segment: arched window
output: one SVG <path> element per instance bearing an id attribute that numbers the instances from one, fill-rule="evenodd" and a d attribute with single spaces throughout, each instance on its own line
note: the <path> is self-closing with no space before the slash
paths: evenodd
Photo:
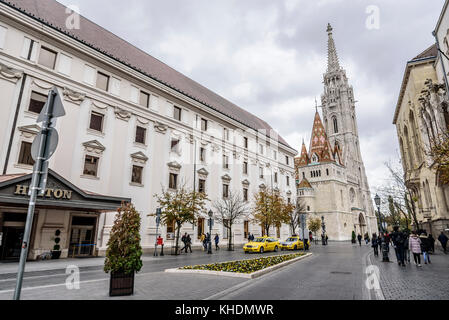
<path id="1" fill-rule="evenodd" d="M 410 109 L 409 120 L 409 121 L 411 129 L 411 134 L 412 144 L 414 145 L 414 149 L 416 158 L 420 164 L 422 161 L 422 157 L 419 146 L 420 145 L 418 139 L 416 124 L 416 123 L 413 111 L 411 110 Z"/>
<path id="2" fill-rule="evenodd" d="M 334 128 L 334 133 L 337 134 L 339 132 L 338 123 L 337 117 L 334 116 L 332 119 L 333 124 Z"/>
<path id="3" fill-rule="evenodd" d="M 410 138 L 407 126 L 404 126 L 404 135 L 406 142 L 407 153 L 410 167 L 409 166 L 409 170 L 413 170 L 414 169 L 414 165 L 412 149 L 410 141 Z"/>

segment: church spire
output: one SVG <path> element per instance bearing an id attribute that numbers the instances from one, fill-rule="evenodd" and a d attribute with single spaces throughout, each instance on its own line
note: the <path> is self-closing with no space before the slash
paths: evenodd
<path id="1" fill-rule="evenodd" d="M 329 23 L 327 28 L 327 32 L 329 37 L 328 42 L 328 67 L 327 72 L 332 72 L 340 70 L 340 68 L 339 61 L 335 44 L 332 34 L 333 29 Z"/>

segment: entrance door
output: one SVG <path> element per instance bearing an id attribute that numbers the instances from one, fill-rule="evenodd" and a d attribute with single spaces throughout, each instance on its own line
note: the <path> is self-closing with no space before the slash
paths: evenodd
<path id="1" fill-rule="evenodd" d="M 97 218 L 95 217 L 72 217 L 72 224 L 70 240 L 69 253 L 69 257 L 86 257 L 94 255 L 95 241 L 95 230 Z"/>
<path id="2" fill-rule="evenodd" d="M 3 227 L 2 253 L 1 260 L 16 260 L 20 258 L 21 248 L 22 241 L 24 233 L 24 226 L 19 226 L 15 227 Z"/>

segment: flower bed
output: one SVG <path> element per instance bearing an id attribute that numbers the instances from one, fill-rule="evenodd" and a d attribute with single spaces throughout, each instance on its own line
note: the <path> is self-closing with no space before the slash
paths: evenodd
<path id="1" fill-rule="evenodd" d="M 179 269 L 184 270 L 203 270 L 210 271 L 227 272 L 249 274 L 271 267 L 287 261 L 295 259 L 305 255 L 302 253 L 296 253 L 298 254 L 293 254 L 274 256 L 256 259 L 245 260 L 212 264 L 205 265 L 187 266 Z"/>

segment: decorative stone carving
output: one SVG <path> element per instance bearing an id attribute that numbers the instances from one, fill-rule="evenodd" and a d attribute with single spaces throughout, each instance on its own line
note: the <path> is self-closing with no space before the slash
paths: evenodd
<path id="1" fill-rule="evenodd" d="M 130 120 L 132 113 L 128 111 L 122 109 L 118 107 L 115 107 L 115 114 L 117 119 L 122 120 L 128 122 Z"/>
<path id="2" fill-rule="evenodd" d="M 66 87 L 64 87 L 63 91 L 63 95 L 64 99 L 68 101 L 76 104 L 79 105 L 85 100 L 87 94 L 78 92 Z"/>
<path id="3" fill-rule="evenodd" d="M 93 140 L 91 141 L 90 141 L 83 143 L 84 148 L 85 146 L 86 151 L 98 154 L 102 154 L 106 148 L 98 141 L 97 140 Z"/>
<path id="4" fill-rule="evenodd" d="M 20 134 L 26 138 L 32 138 L 39 134 L 41 130 L 41 127 L 36 124 L 35 125 L 31 125 L 27 126 L 18 127 L 18 130 L 22 133 Z"/>
<path id="5" fill-rule="evenodd" d="M 220 146 L 216 144 L 212 144 L 212 149 L 210 149 L 214 152 L 219 152 L 220 150 Z"/>
<path id="6" fill-rule="evenodd" d="M 174 161 L 172 162 L 171 162 L 167 164 L 170 170 L 172 171 L 179 172 L 182 167 L 182 165 L 175 161 Z"/>
<path id="7" fill-rule="evenodd" d="M 225 175 L 221 177 L 224 182 L 229 182 L 233 179 L 227 174 L 225 174 Z"/>
<path id="8" fill-rule="evenodd" d="M 132 158 L 134 162 L 142 164 L 145 164 L 148 160 L 149 158 L 142 152 L 140 151 L 133 154 L 131 154 L 131 158 Z"/>
<path id="9" fill-rule="evenodd" d="M 200 178 L 205 179 L 206 179 L 209 174 L 209 172 L 204 168 L 202 168 L 197 171 L 197 172 Z"/>
<path id="10" fill-rule="evenodd" d="M 266 189 L 266 185 L 262 183 L 263 184 L 259 185 L 259 189 L 264 190 Z"/>
<path id="11" fill-rule="evenodd" d="M 137 121 L 140 123 L 144 125 L 148 125 L 150 121 L 149 119 L 144 118 L 140 117 L 136 117 Z"/>
<path id="12" fill-rule="evenodd" d="M 103 110 L 108 108 L 108 105 L 94 100 L 92 100 L 92 103 L 94 107 L 98 108 Z"/>
<path id="13" fill-rule="evenodd" d="M 168 126 L 159 122 L 156 122 L 154 125 L 155 131 L 158 133 L 165 134 L 167 132 L 168 128 Z"/>
<path id="14" fill-rule="evenodd" d="M 22 71 L 9 67 L 2 63 L 0 63 L 0 76 L 1 76 L 7 80 L 15 83 L 20 79 L 21 79 L 23 75 L 23 71 Z"/>
<path id="15" fill-rule="evenodd" d="M 247 179 L 246 179 L 242 181 L 242 185 L 246 187 L 249 187 L 250 183 Z"/>
<path id="16" fill-rule="evenodd" d="M 34 78 L 32 83 L 38 87 L 45 90 L 48 90 L 52 89 L 54 85 L 53 84 L 38 80 L 35 79 Z"/>

